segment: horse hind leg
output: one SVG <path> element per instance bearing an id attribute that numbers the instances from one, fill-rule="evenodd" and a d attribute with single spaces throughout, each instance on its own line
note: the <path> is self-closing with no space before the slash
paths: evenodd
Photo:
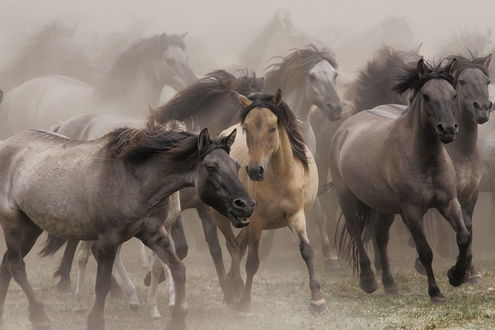
<path id="1" fill-rule="evenodd" d="M 114 266 L 120 279 L 128 298 L 129 303 L 129 307 L 132 311 L 137 312 L 140 306 L 139 299 L 137 295 L 136 289 L 130 278 L 122 261 L 121 256 L 121 246 L 119 246 L 115 260 Z"/>
<path id="2" fill-rule="evenodd" d="M 74 257 L 79 241 L 77 240 L 68 240 L 65 248 L 61 263 L 57 271 L 54 273 L 54 277 L 60 276 L 60 279 L 57 285 L 57 290 L 60 292 L 66 292 L 70 291 L 71 283 L 70 274 Z"/>
<path id="3" fill-rule="evenodd" d="M 326 218 L 326 234 L 329 239 L 329 255 L 325 262 L 325 266 L 327 271 L 331 271 L 343 268 L 339 260 L 338 255 L 336 248 L 335 235 L 337 228 L 338 219 L 337 217 L 340 208 L 338 195 L 335 189 L 331 189 L 323 195 L 318 197 L 318 199 L 323 210 L 323 213 Z"/>
<path id="4" fill-rule="evenodd" d="M 378 214 L 378 213 L 374 215 L 377 219 L 374 228 L 374 238 L 376 250 L 380 264 L 382 272 L 382 283 L 384 287 L 385 292 L 389 295 L 399 295 L 400 293 L 396 283 L 392 275 L 390 270 L 389 259 L 387 251 L 387 247 L 389 239 L 389 231 L 394 219 L 394 214 Z"/>
<path id="5" fill-rule="evenodd" d="M 23 259 L 32 248 L 42 231 L 29 219 L 24 214 L 18 213 L 9 220 L 7 225 L 3 226 L 5 239 L 7 250 L 4 257 L 0 271 L 0 294 L 1 310 L 3 313 L 3 306 L 11 277 L 17 282 L 27 297 L 29 305 L 29 317 L 34 329 L 50 329 L 50 322 L 44 311 L 43 305 L 36 297 L 27 277 L 25 266 Z M 6 275 L 6 270 L 10 273 L 11 276 Z"/>
<path id="6" fill-rule="evenodd" d="M 159 279 L 162 273 L 163 269 L 159 260 L 155 253 L 153 253 L 151 259 L 150 268 L 150 285 L 148 293 L 147 302 L 150 309 L 151 318 L 156 319 L 161 318 L 161 315 L 158 309 L 158 305 L 157 301 L 158 291 Z"/>
<path id="7" fill-rule="evenodd" d="M 370 212 L 371 210 L 366 207 L 352 192 L 346 190 L 340 194 L 340 202 L 345 221 L 344 231 L 346 229 L 350 236 L 352 241 L 349 241 L 350 249 L 349 251 L 356 251 L 358 259 L 356 265 L 359 271 L 361 289 L 367 293 L 372 293 L 377 290 L 377 285 L 375 277 L 370 265 L 370 260 L 366 252 L 362 235 L 370 219 L 360 213 Z M 355 258 L 354 254 L 349 257 Z M 341 236 L 341 243 L 343 238 Z"/>

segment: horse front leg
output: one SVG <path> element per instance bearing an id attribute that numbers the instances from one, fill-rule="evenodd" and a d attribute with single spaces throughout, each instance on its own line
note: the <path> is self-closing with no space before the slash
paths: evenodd
<path id="1" fill-rule="evenodd" d="M 89 258 L 91 251 L 91 247 L 92 241 L 82 241 L 79 247 L 79 252 L 77 261 L 78 265 L 77 279 L 75 293 L 75 302 L 74 311 L 79 312 L 84 311 L 83 299 L 84 289 L 85 282 L 86 268 Z"/>
<path id="2" fill-rule="evenodd" d="M 219 283 L 222 290 L 225 294 L 225 281 L 226 273 L 222 254 L 222 250 L 219 243 L 217 230 L 217 226 L 211 216 L 210 210 L 204 205 L 200 205 L 197 209 L 198 214 L 201 220 L 206 240 L 208 245 L 209 251 L 214 263 Z"/>
<path id="3" fill-rule="evenodd" d="M 325 300 L 321 293 L 319 280 L 317 280 L 314 268 L 313 253 L 313 249 L 308 238 L 306 228 L 306 218 L 302 207 L 297 213 L 289 217 L 288 222 L 289 227 L 295 234 L 298 239 L 300 253 L 306 264 L 309 276 L 309 286 L 311 293 L 311 298 L 309 306 L 309 310 L 312 314 L 317 315 L 324 313 L 327 309 Z"/>
<path id="4" fill-rule="evenodd" d="M 428 280 L 428 292 L 433 303 L 444 303 L 446 299 L 440 290 L 437 284 L 433 273 L 432 266 L 433 254 L 425 236 L 421 219 L 424 215 L 425 212 L 416 207 L 408 207 L 403 209 L 402 219 L 414 240 L 419 258 L 425 269 Z"/>
<path id="5" fill-rule="evenodd" d="M 157 256 L 170 267 L 173 280 L 175 284 L 175 304 L 172 313 L 172 317 L 168 326 L 171 329 L 185 329 L 185 318 L 187 313 L 186 294 L 186 288 L 185 284 L 186 280 L 186 271 L 184 265 L 177 256 L 172 245 L 169 237 L 165 230 L 161 225 L 162 221 L 156 221 L 157 226 L 150 226 L 136 236 L 142 240 L 145 245 L 152 249 Z"/>
<path id="6" fill-rule="evenodd" d="M 112 269 L 119 244 L 105 238 L 106 237 L 102 237 L 93 242 L 93 248 L 95 252 L 95 257 L 97 260 L 97 271 L 95 289 L 96 297 L 92 308 L 88 316 L 87 323 L 87 328 L 93 330 L 101 330 L 105 329 L 104 310 L 106 298 L 110 290 L 112 279 Z"/>
<path id="7" fill-rule="evenodd" d="M 244 288 L 244 284 L 240 272 L 240 249 L 239 244 L 232 230 L 231 225 L 229 220 L 217 213 L 214 217 L 218 227 L 225 237 L 227 248 L 231 257 L 231 267 L 225 279 L 224 288 L 224 302 L 229 305 L 232 305 L 237 299 Z"/>
<path id="8" fill-rule="evenodd" d="M 470 233 L 471 229 L 471 224 L 470 217 L 466 219 L 470 223 L 466 224 L 461 207 L 457 199 L 453 199 L 445 209 L 439 209 L 439 212 L 445 217 L 456 233 L 456 237 L 459 253 L 456 264 L 448 270 L 448 276 L 450 284 L 454 286 L 460 286 L 467 278 L 468 272 L 468 268 L 471 263 L 472 257 L 470 249 L 471 235 Z M 468 229 L 466 225 L 469 225 L 469 231 Z"/>
<path id="9" fill-rule="evenodd" d="M 472 216 L 477 200 L 477 196 L 475 196 L 471 202 L 466 205 L 467 206 L 462 205 L 463 211 L 463 217 L 466 227 L 470 233 L 470 237 L 468 251 L 468 255 L 472 255 L 471 251 L 473 238 L 472 221 Z M 479 284 L 483 283 L 483 279 L 481 275 L 475 268 L 471 258 L 471 260 L 468 266 L 468 282 L 471 284 Z"/>

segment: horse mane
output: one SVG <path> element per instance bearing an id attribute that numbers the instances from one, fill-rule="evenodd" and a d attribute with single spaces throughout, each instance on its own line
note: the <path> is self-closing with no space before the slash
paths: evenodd
<path id="1" fill-rule="evenodd" d="M 283 127 L 287 132 L 293 154 L 303 165 L 308 170 L 308 161 L 306 153 L 306 146 L 300 128 L 299 122 L 289 107 L 285 102 L 281 102 L 280 106 L 274 106 L 272 102 L 272 95 L 259 93 L 250 95 L 249 99 L 254 102 L 249 106 L 242 109 L 241 116 L 241 123 L 243 124 L 250 111 L 255 108 L 266 108 L 268 109 L 277 116 L 279 125 Z"/>
<path id="2" fill-rule="evenodd" d="M 199 155 L 198 150 L 198 135 L 186 131 L 178 130 L 166 130 L 163 126 L 157 125 L 158 126 L 148 127 L 142 129 L 128 128 L 118 128 L 104 136 L 109 140 L 106 147 L 114 158 L 118 158 L 135 163 L 144 161 L 154 156 L 163 155 L 172 160 L 187 160 Z"/>
<path id="3" fill-rule="evenodd" d="M 370 109 L 382 104 L 405 104 L 404 100 L 397 94 L 393 92 L 392 87 L 397 83 L 397 79 L 403 68 L 414 61 L 415 63 L 419 58 L 419 54 L 415 51 L 400 51 L 388 46 L 384 46 L 377 51 L 373 59 L 366 64 L 365 68 L 359 72 L 357 78 L 351 87 L 354 98 L 355 110 L 360 111 Z"/>
<path id="4" fill-rule="evenodd" d="M 490 76 L 489 69 L 485 67 L 484 63 L 485 57 L 478 57 L 477 52 L 473 51 L 468 51 L 466 56 L 458 55 L 454 55 L 445 57 L 445 60 L 451 61 L 454 59 L 456 60 L 454 76 L 456 80 L 460 74 L 464 69 L 471 68 L 476 68 L 482 71 L 486 76 Z"/>
<path id="5" fill-rule="evenodd" d="M 417 67 L 414 65 L 408 65 L 402 69 L 403 72 L 400 77 L 399 81 L 393 88 L 394 91 L 400 94 L 402 94 L 409 90 L 413 91 L 413 95 L 416 95 L 426 82 L 433 79 L 443 79 L 447 81 L 454 86 L 455 78 L 446 70 L 445 66 L 442 65 L 443 61 L 437 61 L 439 62 L 432 65 L 425 62 L 425 65 L 429 68 L 430 72 L 422 77 L 420 77 L 417 71 Z"/>
<path id="6" fill-rule="evenodd" d="M 227 71 L 221 70 L 217 70 L 207 74 L 207 75 L 196 83 L 186 88 L 179 92 L 169 101 L 153 110 L 148 118 L 150 121 L 163 122 L 170 119 L 184 120 L 194 116 L 199 111 L 206 109 L 211 104 L 222 98 L 227 97 L 234 98 L 238 104 L 235 92 L 245 95 L 255 92 L 261 91 L 264 82 L 262 78 L 257 78 L 254 73 L 250 75 L 248 71 L 242 71 L 240 77 L 236 77 Z"/>
<path id="7" fill-rule="evenodd" d="M 160 59 L 164 51 L 169 47 L 175 45 L 185 50 L 185 44 L 181 37 L 177 35 L 168 35 L 164 33 L 141 39 L 132 44 L 128 49 L 121 53 L 109 70 L 97 89 L 96 96 L 101 100 L 109 99 L 116 97 L 129 90 L 134 83 L 136 72 L 142 64 L 153 63 Z"/>
<path id="8" fill-rule="evenodd" d="M 289 92 L 302 81 L 306 78 L 310 70 L 317 64 L 322 61 L 326 61 L 336 69 L 339 68 L 334 54 L 326 49 L 319 50 L 316 46 L 310 45 L 304 49 L 295 49 L 285 57 L 278 57 L 281 61 L 278 63 L 274 63 L 268 66 L 265 70 L 269 70 L 266 75 L 265 90 L 270 92 L 274 92 L 279 89 Z"/>
<path id="9" fill-rule="evenodd" d="M 452 37 L 448 40 L 443 42 L 441 46 L 441 51 L 438 55 L 442 56 L 455 55 L 461 55 L 471 51 L 483 53 L 487 47 L 491 44 L 490 36 L 486 33 L 481 32 L 477 31 L 458 31 L 452 30 Z"/>

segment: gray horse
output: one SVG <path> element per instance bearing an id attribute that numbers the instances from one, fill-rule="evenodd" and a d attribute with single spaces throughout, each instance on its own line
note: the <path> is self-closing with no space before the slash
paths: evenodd
<path id="1" fill-rule="evenodd" d="M 351 237 L 346 246 L 360 273 L 360 286 L 367 293 L 375 292 L 377 286 L 374 274 L 370 267 L 370 261 L 364 247 L 363 240 L 369 233 L 371 217 L 376 217 L 375 233 L 382 263 L 382 279 L 386 292 L 393 294 L 397 292 L 397 286 L 391 274 L 385 248 L 388 241 L 388 232 L 395 214 L 400 214 L 415 242 L 419 257 L 426 270 L 428 278 L 428 292 L 434 304 L 444 302 L 445 298 L 438 287 L 432 269 L 432 252 L 425 237 L 422 225 L 422 217 L 429 208 L 436 208 L 446 218 L 456 232 L 459 251 L 457 263 L 449 270 L 448 275 L 451 285 L 458 286 L 464 281 L 471 258 L 469 246 L 470 233 L 464 221 L 461 207 L 457 197 L 455 168 L 443 144 L 453 142 L 458 132 L 458 125 L 455 118 L 457 103 L 457 94 L 453 87 L 454 80 L 453 73 L 455 59 L 446 67 L 430 67 L 421 59 L 415 68 L 409 69 L 394 90 L 403 93 L 410 90 L 414 93 L 411 104 L 400 118 L 392 120 L 385 114 L 392 106 L 384 106 L 356 114 L 343 123 L 336 132 L 330 148 L 331 159 L 330 168 L 346 223 L 341 239 L 347 231 Z"/>
<path id="2" fill-rule="evenodd" d="M 0 224 L 3 228 L 7 249 L 0 267 L 0 299 L 2 312 L 11 276 L 20 285 L 29 300 L 29 317 L 35 328 L 50 328 L 50 322 L 27 279 L 23 259 L 30 250 L 43 230 L 65 239 L 93 240 L 98 264 L 95 292 L 96 299 L 88 318 L 88 329 L 104 329 L 104 305 L 110 286 L 113 263 L 119 244 L 135 236 L 149 247 L 170 267 L 176 288 L 176 299 L 170 326 L 175 329 L 184 329 L 186 312 L 185 289 L 185 268 L 176 255 L 162 226 L 168 206 L 167 197 L 183 187 L 194 186 L 198 195 L 203 201 L 228 217 L 236 225 L 246 225 L 241 220 L 251 215 L 255 203 L 246 192 L 237 177 L 238 165 L 227 155 L 235 138 L 236 131 L 225 137 L 211 140 L 206 129 L 198 135 L 186 132 L 165 131 L 160 125 L 141 129 L 127 128 L 117 129 L 97 140 L 86 142 L 72 140 L 55 134 L 38 131 L 28 131 L 17 134 L 0 145 L 1 166 Z"/>

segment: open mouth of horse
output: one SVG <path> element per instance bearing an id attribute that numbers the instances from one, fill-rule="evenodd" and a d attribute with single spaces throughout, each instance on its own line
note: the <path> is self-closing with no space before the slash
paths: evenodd
<path id="1" fill-rule="evenodd" d="M 234 227 L 239 228 L 245 227 L 245 226 L 249 225 L 249 221 L 248 221 L 247 217 L 240 217 L 236 215 L 232 212 L 229 213 L 229 218 Z"/>

